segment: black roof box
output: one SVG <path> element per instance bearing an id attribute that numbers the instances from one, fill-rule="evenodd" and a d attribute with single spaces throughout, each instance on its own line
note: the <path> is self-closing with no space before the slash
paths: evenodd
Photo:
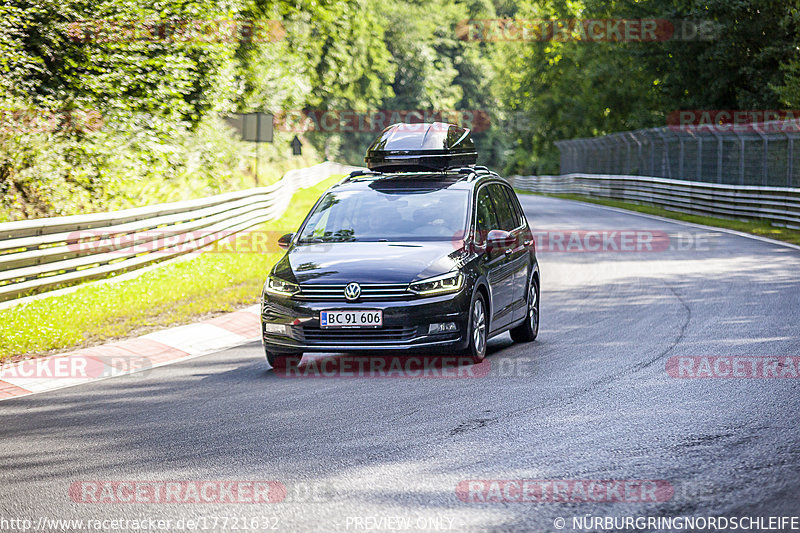
<path id="1" fill-rule="evenodd" d="M 441 122 L 432 123 L 400 123 L 391 125 L 384 130 L 368 149 L 365 159 L 368 168 L 375 171 L 386 172 L 442 171 L 451 168 L 473 165 L 477 162 L 477 153 L 469 129 Z"/>

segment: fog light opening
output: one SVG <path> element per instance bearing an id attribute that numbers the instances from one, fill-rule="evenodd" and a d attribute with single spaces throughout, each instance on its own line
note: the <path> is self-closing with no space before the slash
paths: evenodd
<path id="1" fill-rule="evenodd" d="M 288 335 L 288 329 L 286 325 L 280 324 L 267 323 L 263 323 L 263 329 L 264 333 L 276 334 L 283 335 Z"/>
<path id="2" fill-rule="evenodd" d="M 452 322 L 448 322 L 444 323 L 433 323 L 429 325 L 428 334 L 436 334 L 447 333 L 457 331 L 457 327 L 456 323 Z"/>

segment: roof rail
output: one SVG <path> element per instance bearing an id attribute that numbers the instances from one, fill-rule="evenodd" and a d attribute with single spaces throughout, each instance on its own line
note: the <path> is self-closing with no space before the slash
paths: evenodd
<path id="1" fill-rule="evenodd" d="M 364 169 L 360 169 L 362 170 L 356 170 L 351 172 L 348 177 L 355 177 L 363 175 L 373 175 L 382 174 L 381 172 Z"/>
<path id="2" fill-rule="evenodd" d="M 382 175 L 382 173 L 380 172 L 368 170 L 354 170 L 339 183 L 345 183 L 349 181 L 354 178 L 361 176 L 369 176 Z"/>
<path id="3" fill-rule="evenodd" d="M 465 174 L 477 176 L 492 174 L 492 171 L 488 169 L 488 167 L 480 165 L 474 165 L 476 166 L 463 167 L 459 168 L 451 169 L 451 171 L 461 174 Z"/>
<path id="4" fill-rule="evenodd" d="M 378 180 L 384 177 L 387 179 L 419 179 L 421 174 L 425 175 L 429 175 L 435 179 L 439 176 L 450 174 L 462 175 L 462 179 L 470 181 L 480 176 L 491 175 L 496 174 L 487 167 L 480 165 L 471 165 L 471 166 L 451 168 L 439 171 L 434 170 L 410 172 L 382 172 L 363 169 L 353 171 L 338 183 L 343 184 L 360 177 L 373 177 Z"/>

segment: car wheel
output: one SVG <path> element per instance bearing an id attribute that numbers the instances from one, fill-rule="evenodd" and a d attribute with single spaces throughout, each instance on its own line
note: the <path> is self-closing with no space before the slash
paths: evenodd
<path id="1" fill-rule="evenodd" d="M 511 338 L 516 342 L 529 342 L 535 340 L 538 334 L 539 322 L 539 283 L 537 277 L 532 277 L 529 287 L 529 293 L 527 302 L 528 312 L 525 322 L 510 330 Z"/>
<path id="2" fill-rule="evenodd" d="M 299 366 L 302 358 L 302 353 L 296 353 L 288 354 L 265 351 L 267 362 L 275 369 L 284 369 Z"/>
<path id="3" fill-rule="evenodd" d="M 485 358 L 488 335 L 488 319 L 484 297 L 479 291 L 475 293 L 470 308 L 468 333 L 469 339 L 469 343 L 465 353 L 475 363 L 480 363 Z"/>

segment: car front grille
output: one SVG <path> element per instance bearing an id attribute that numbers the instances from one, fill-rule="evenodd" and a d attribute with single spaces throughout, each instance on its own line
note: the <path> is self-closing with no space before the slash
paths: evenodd
<path id="1" fill-rule="evenodd" d="M 334 344 L 344 346 L 353 346 L 408 341 L 414 338 L 417 331 L 417 326 L 396 326 L 376 328 L 322 328 L 311 326 L 304 326 L 302 330 L 305 341 L 310 344 Z"/>
<path id="2" fill-rule="evenodd" d="M 364 284 L 359 286 L 361 287 L 361 294 L 357 301 L 394 300 L 409 298 L 415 295 L 408 290 L 408 284 Z M 293 297 L 298 300 L 317 301 L 347 301 L 344 295 L 345 284 L 326 285 L 320 284 L 309 284 L 300 286 L 300 292 Z"/>

